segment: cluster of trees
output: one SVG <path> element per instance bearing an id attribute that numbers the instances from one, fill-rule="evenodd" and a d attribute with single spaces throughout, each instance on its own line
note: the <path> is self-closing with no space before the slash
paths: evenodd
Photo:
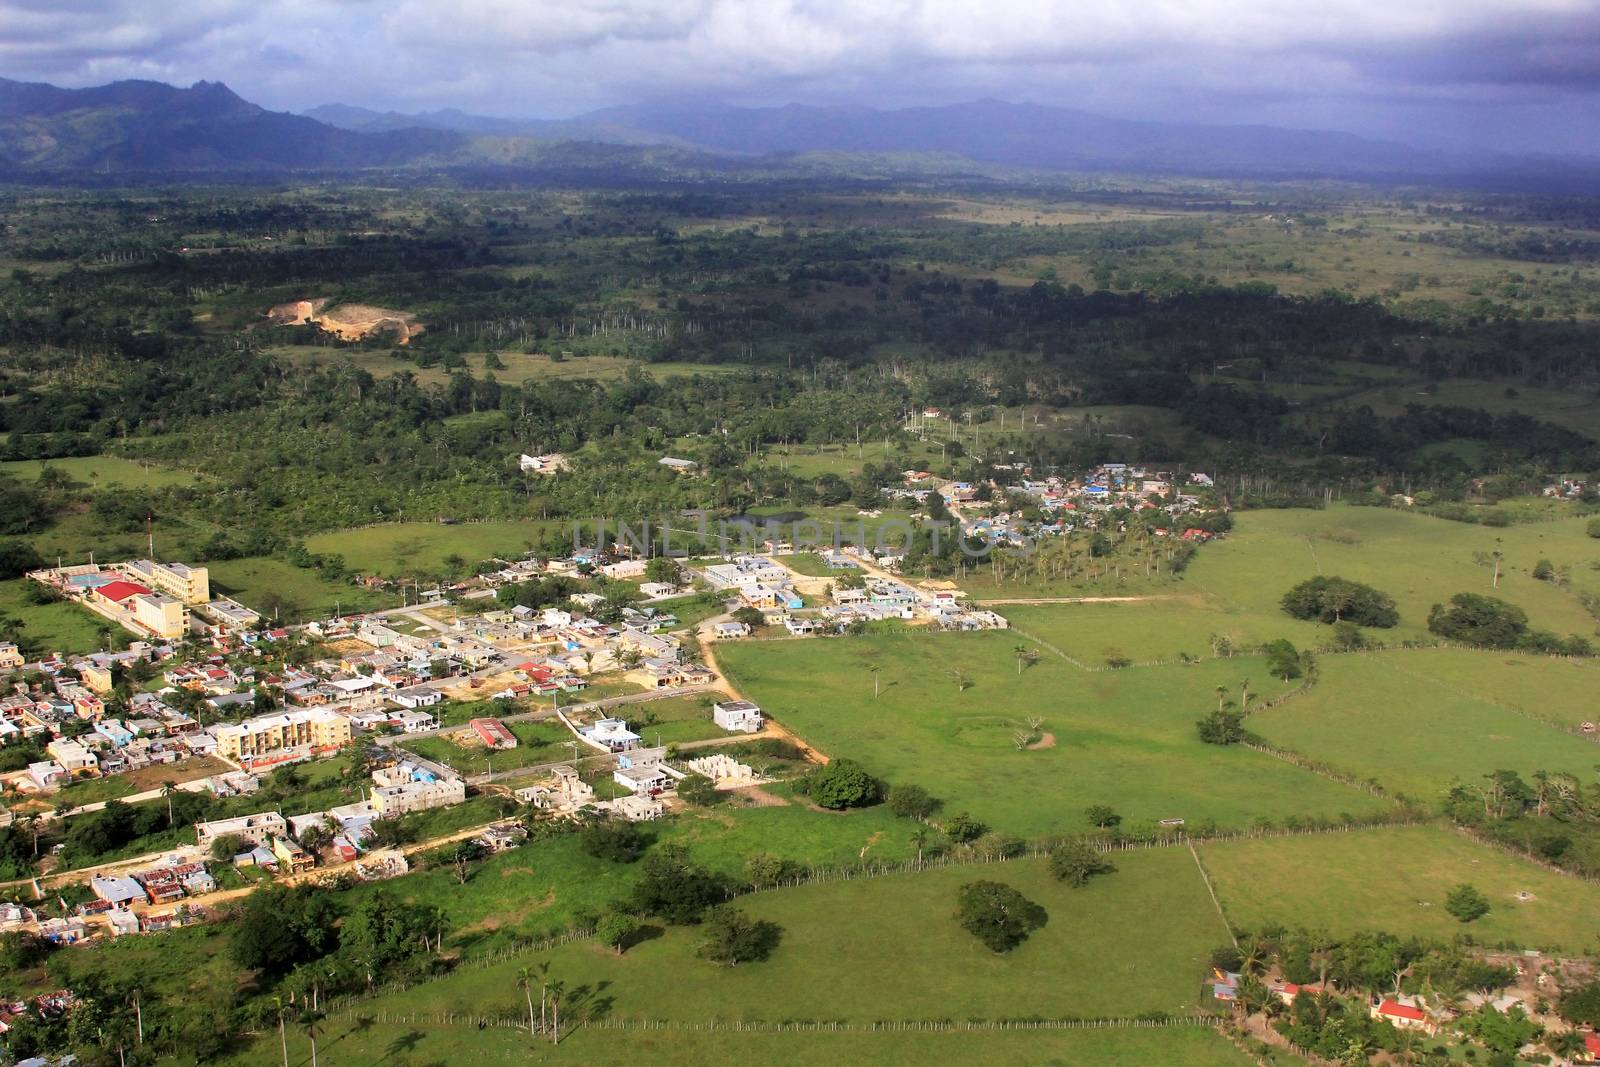
<path id="1" fill-rule="evenodd" d="M 1494 597 L 1469 593 L 1458 593 L 1452 597 L 1448 605 L 1435 604 L 1428 617 L 1428 629 L 1439 637 L 1482 648 L 1515 650 L 1577 656 L 1594 655 L 1594 644 L 1586 637 L 1575 635 L 1563 638 L 1553 633 L 1530 628 L 1527 614 L 1521 608 Z"/>
<path id="2" fill-rule="evenodd" d="M 1284 611 L 1294 618 L 1332 624 L 1348 622 L 1361 626 L 1388 628 L 1397 625 L 1399 616 L 1392 598 L 1371 586 L 1339 577 L 1320 575 L 1300 583 L 1283 596 L 1281 603 Z"/>
<path id="3" fill-rule="evenodd" d="M 1445 811 L 1458 823 L 1545 861 L 1591 876 L 1600 875 L 1600 784 L 1586 783 L 1571 773 L 1537 770 L 1525 778 L 1515 770 L 1500 769 L 1473 781 L 1455 784 L 1444 801 Z"/>

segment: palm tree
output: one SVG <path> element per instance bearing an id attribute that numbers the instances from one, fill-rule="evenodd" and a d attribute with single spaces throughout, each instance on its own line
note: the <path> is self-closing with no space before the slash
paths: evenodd
<path id="1" fill-rule="evenodd" d="M 559 1002 L 564 990 L 564 983 L 558 981 L 549 983 L 549 991 L 551 1011 L 551 1038 L 553 1044 L 558 1044 L 560 1039 L 559 1014 Z"/>
<path id="2" fill-rule="evenodd" d="M 1226 695 L 1228 691 L 1227 687 L 1219 684 L 1216 689 L 1218 700 L 1218 711 L 1222 711 L 1225 705 Z"/>
<path id="3" fill-rule="evenodd" d="M 872 675 L 874 683 L 874 699 L 878 698 L 880 690 L 880 673 L 883 669 L 881 665 L 875 663 L 867 666 L 867 669 Z"/>
<path id="4" fill-rule="evenodd" d="M 1243 710 L 1248 710 L 1248 697 L 1250 680 L 1247 678 L 1241 681 L 1241 693 L 1240 708 Z"/>
<path id="5" fill-rule="evenodd" d="M 299 1021 L 300 1025 L 305 1032 L 310 1042 L 312 1067 L 317 1067 L 318 1060 L 317 1051 L 317 1038 L 322 1031 L 321 1024 L 325 1018 L 324 1014 L 314 1009 L 308 1008 L 302 1011 Z"/>
<path id="6" fill-rule="evenodd" d="M 1016 658 L 1017 666 L 1017 673 L 1020 675 L 1023 669 L 1024 661 L 1031 650 L 1029 646 L 1022 644 L 1018 644 L 1013 647 L 1013 653 Z"/>
<path id="7" fill-rule="evenodd" d="M 174 820 L 172 798 L 178 790 L 178 782 L 171 780 L 166 780 L 161 783 L 160 791 L 167 804 L 169 829 L 173 828 Z"/>
<path id="8" fill-rule="evenodd" d="M 130 992 L 130 1001 L 135 1015 L 137 1038 L 137 1044 L 142 1047 L 143 1041 L 142 1012 L 142 990 L 136 986 Z"/>
<path id="9" fill-rule="evenodd" d="M 35 859 L 38 855 L 38 848 L 40 813 L 32 811 L 28 811 L 21 817 L 25 829 L 32 837 L 32 854 Z"/>
<path id="10" fill-rule="evenodd" d="M 286 1002 L 282 994 L 277 994 L 272 998 L 276 1010 L 282 1055 L 283 1067 L 289 1067 L 289 1055 L 287 1049 L 287 1043 L 285 1021 L 285 1015 L 290 1002 Z"/>
<path id="11" fill-rule="evenodd" d="M 916 849 L 918 866 L 921 866 L 923 859 L 923 852 L 929 838 L 929 832 L 927 826 L 919 826 L 911 836 L 910 841 Z"/>
<path id="12" fill-rule="evenodd" d="M 1585 1039 L 1581 1034 L 1573 1030 L 1549 1033 L 1544 1042 L 1547 1048 L 1555 1055 L 1559 1057 L 1568 1058 L 1575 1056 L 1585 1050 Z"/>
<path id="13" fill-rule="evenodd" d="M 534 1033 L 535 1021 L 533 1011 L 532 988 L 537 980 L 536 972 L 533 968 L 523 967 L 517 971 L 516 980 L 517 986 L 525 992 L 528 1010 L 530 1035 Z"/>

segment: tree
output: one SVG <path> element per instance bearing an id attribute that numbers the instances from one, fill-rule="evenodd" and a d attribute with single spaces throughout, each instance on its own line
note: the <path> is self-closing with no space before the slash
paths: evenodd
<path id="1" fill-rule="evenodd" d="M 1292 643 L 1286 639 L 1280 638 L 1269 642 L 1262 647 L 1266 656 L 1268 669 L 1273 675 L 1282 678 L 1285 682 L 1302 675 L 1301 654 Z"/>
<path id="2" fill-rule="evenodd" d="M 760 610 L 747 605 L 736 609 L 731 615 L 732 620 L 754 628 L 764 625 L 764 615 Z"/>
<path id="3" fill-rule="evenodd" d="M 947 837 L 954 843 L 963 844 L 973 841 L 982 836 L 989 827 L 966 812 L 958 812 L 950 817 L 942 827 Z"/>
<path id="4" fill-rule="evenodd" d="M 1366 639 L 1358 625 L 1347 619 L 1335 623 L 1333 627 L 1333 643 L 1336 648 L 1345 651 L 1356 651 L 1366 646 Z"/>
<path id="5" fill-rule="evenodd" d="M 1435 604 L 1428 617 L 1428 630 L 1441 637 L 1479 647 L 1502 649 L 1515 648 L 1528 631 L 1527 616 L 1520 608 L 1496 598 L 1470 593 L 1458 593 L 1451 598 L 1450 607 Z"/>
<path id="6" fill-rule="evenodd" d="M 880 693 L 880 685 L 881 673 L 883 669 L 881 665 L 877 664 L 869 664 L 866 669 L 873 675 L 874 693 L 874 699 L 877 699 Z"/>
<path id="7" fill-rule="evenodd" d="M 964 884 L 958 892 L 956 917 L 961 926 L 976 937 L 992 951 L 998 954 L 1010 951 L 1047 923 L 1048 915 L 1043 907 L 1029 900 L 1013 887 L 993 881 L 982 880 Z"/>
<path id="8" fill-rule="evenodd" d="M 625 912 L 611 911 L 602 916 L 596 926 L 596 937 L 603 944 L 614 949 L 619 956 L 623 955 L 629 942 L 639 930 L 640 924 L 637 918 Z"/>
<path id="9" fill-rule="evenodd" d="M 1233 710 L 1218 710 L 1210 713 L 1204 718 L 1196 723 L 1200 738 L 1204 742 L 1210 744 L 1229 745 L 1238 743 L 1244 739 L 1243 714 Z"/>
<path id="10" fill-rule="evenodd" d="M 645 578 L 650 582 L 677 586 L 682 582 L 682 568 L 675 559 L 664 556 L 659 556 L 651 559 L 646 563 Z"/>
<path id="11" fill-rule="evenodd" d="M 1123 669 L 1129 667 L 1133 662 L 1131 658 L 1119 648 L 1108 647 L 1102 650 L 1102 654 L 1106 667 L 1113 669 Z"/>
<path id="12" fill-rule="evenodd" d="M 1561 1017 L 1573 1025 L 1600 1025 L 1600 980 L 1592 980 L 1581 985 L 1563 991 L 1556 1009 Z"/>
<path id="13" fill-rule="evenodd" d="M 897 817 L 925 820 L 938 808 L 938 802 L 925 789 L 918 785 L 906 783 L 893 786 L 888 790 L 887 801 L 889 808 Z"/>
<path id="14" fill-rule="evenodd" d="M 1106 805 L 1093 805 L 1085 809 L 1085 816 L 1092 825 L 1103 829 L 1117 826 L 1121 821 L 1121 816 L 1110 807 Z"/>
<path id="15" fill-rule="evenodd" d="M 307 1007 L 301 1011 L 299 1018 L 299 1024 L 306 1034 L 310 1042 L 312 1067 L 317 1067 L 317 1039 L 322 1032 L 321 1025 L 325 1018 L 324 1014 L 314 1009 Z"/>
<path id="16" fill-rule="evenodd" d="M 1556 580 L 1557 572 L 1551 561 L 1547 559 L 1539 559 L 1531 572 L 1533 579 L 1547 582 Z"/>
<path id="17" fill-rule="evenodd" d="M 1371 586 L 1335 576 L 1318 576 L 1294 586 L 1280 601 L 1284 611 L 1296 618 L 1332 624 L 1347 620 L 1363 626 L 1389 628 L 1398 624 L 1399 617 L 1392 598 Z"/>
<path id="18" fill-rule="evenodd" d="M 882 798 L 882 784 L 852 759 L 842 758 L 834 760 L 812 771 L 805 780 L 805 791 L 819 806 L 834 810 L 868 806 L 877 803 Z"/>
<path id="19" fill-rule="evenodd" d="M 250 844 L 248 840 L 239 835 L 225 834 L 214 839 L 211 849 L 212 858 L 220 862 L 229 862 L 236 856 L 248 850 Z"/>
<path id="20" fill-rule="evenodd" d="M 725 878 L 689 860 L 681 846 L 664 846 L 645 860 L 643 877 L 634 885 L 633 904 L 639 912 L 660 917 L 670 922 L 681 924 L 694 924 L 700 922 L 706 910 L 724 901 L 729 894 L 729 887 Z"/>
<path id="21" fill-rule="evenodd" d="M 615 863 L 632 863 L 641 857 L 650 844 L 650 839 L 638 824 L 618 819 L 604 819 L 585 826 L 579 833 L 580 845 L 589 855 Z"/>
<path id="22" fill-rule="evenodd" d="M 532 988 L 539 981 L 533 968 L 523 967 L 517 971 L 516 978 L 517 987 L 525 993 L 528 1012 L 528 1022 L 530 1034 L 535 1033 L 535 1021 L 532 998 Z"/>
<path id="23" fill-rule="evenodd" d="M 729 906 L 713 909 L 706 923 L 704 937 L 696 951 L 699 955 L 713 962 L 728 966 L 767 959 L 780 943 L 782 935 L 781 926 L 766 920 L 752 919 L 739 909 Z"/>
<path id="24" fill-rule="evenodd" d="M 702 807 L 714 805 L 721 799 L 721 795 L 716 789 L 713 780 L 703 774 L 690 774 L 676 784 L 676 795 L 687 803 Z"/>
<path id="25" fill-rule="evenodd" d="M 1106 857 L 1086 841 L 1068 841 L 1051 850 L 1048 863 L 1050 872 L 1057 880 L 1075 888 L 1084 886 L 1094 875 L 1113 872 L 1116 868 Z"/>
<path id="26" fill-rule="evenodd" d="M 1013 647 L 1012 652 L 1016 659 L 1018 675 L 1022 673 L 1024 666 L 1030 665 L 1038 659 L 1037 651 L 1032 646 L 1024 644 L 1018 644 Z"/>
<path id="27" fill-rule="evenodd" d="M 161 796 L 166 800 L 168 819 L 168 829 L 174 826 L 172 798 L 178 791 L 178 783 L 173 780 L 164 780 L 160 787 Z"/>
<path id="28" fill-rule="evenodd" d="M 1480 891 L 1470 884 L 1462 883 L 1450 890 L 1445 900 L 1445 910 L 1462 923 L 1469 923 L 1488 913 L 1491 907 L 1489 902 Z"/>

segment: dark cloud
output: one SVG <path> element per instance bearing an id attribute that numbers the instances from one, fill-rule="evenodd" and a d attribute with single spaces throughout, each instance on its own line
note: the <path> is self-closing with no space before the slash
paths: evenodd
<path id="1" fill-rule="evenodd" d="M 0 0 L 0 66 L 8 75 L 79 85 L 128 76 L 173 80 L 219 79 L 268 106 L 297 109 L 332 100 L 403 109 L 455 106 L 500 115 L 555 116 L 612 104 L 670 97 L 712 98 L 734 103 L 857 102 L 889 107 L 991 96 L 1083 107 L 1127 116 L 1330 126 L 1391 135 L 1453 136 L 1600 152 L 1600 124 L 1591 122 L 1600 90 L 1600 0 L 1146 0 L 1137 4 L 1051 0 L 489 0 L 221 0 L 60 2 Z"/>

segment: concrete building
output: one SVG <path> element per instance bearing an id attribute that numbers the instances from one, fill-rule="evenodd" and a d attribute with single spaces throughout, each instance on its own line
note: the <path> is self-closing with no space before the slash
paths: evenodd
<path id="1" fill-rule="evenodd" d="M 130 560 L 122 568 L 137 581 L 187 604 L 205 604 L 211 600 L 208 569 L 204 567 L 193 567 L 177 562 L 165 564 L 148 560 Z"/>
<path id="2" fill-rule="evenodd" d="M 716 725 L 726 730 L 738 732 L 753 733 L 757 732 L 762 728 L 764 720 L 760 707 L 752 702 L 739 700 L 713 703 L 713 718 Z"/>
<path id="3" fill-rule="evenodd" d="M 217 838 L 228 836 L 237 836 L 257 846 L 265 845 L 272 838 L 287 835 L 288 825 L 284 817 L 276 812 L 265 812 L 256 814 L 206 822 L 195 823 L 197 843 L 201 849 L 208 850 Z"/>
<path id="4" fill-rule="evenodd" d="M 234 762 L 254 761 L 290 748 L 324 749 L 341 747 L 351 741 L 351 725 L 348 718 L 327 708 L 307 708 L 214 727 L 218 743 L 217 755 Z"/>
<path id="5" fill-rule="evenodd" d="M 378 786 L 371 790 L 369 802 L 379 817 L 392 817 L 418 811 L 461 803 L 465 800 L 465 782 L 462 778 L 453 777 Z"/>
<path id="6" fill-rule="evenodd" d="M 162 593 L 152 592 L 137 594 L 127 599 L 124 606 L 131 610 L 135 622 L 143 629 L 156 636 L 168 639 L 182 639 L 189 631 L 189 614 L 184 602 L 178 598 Z"/>

